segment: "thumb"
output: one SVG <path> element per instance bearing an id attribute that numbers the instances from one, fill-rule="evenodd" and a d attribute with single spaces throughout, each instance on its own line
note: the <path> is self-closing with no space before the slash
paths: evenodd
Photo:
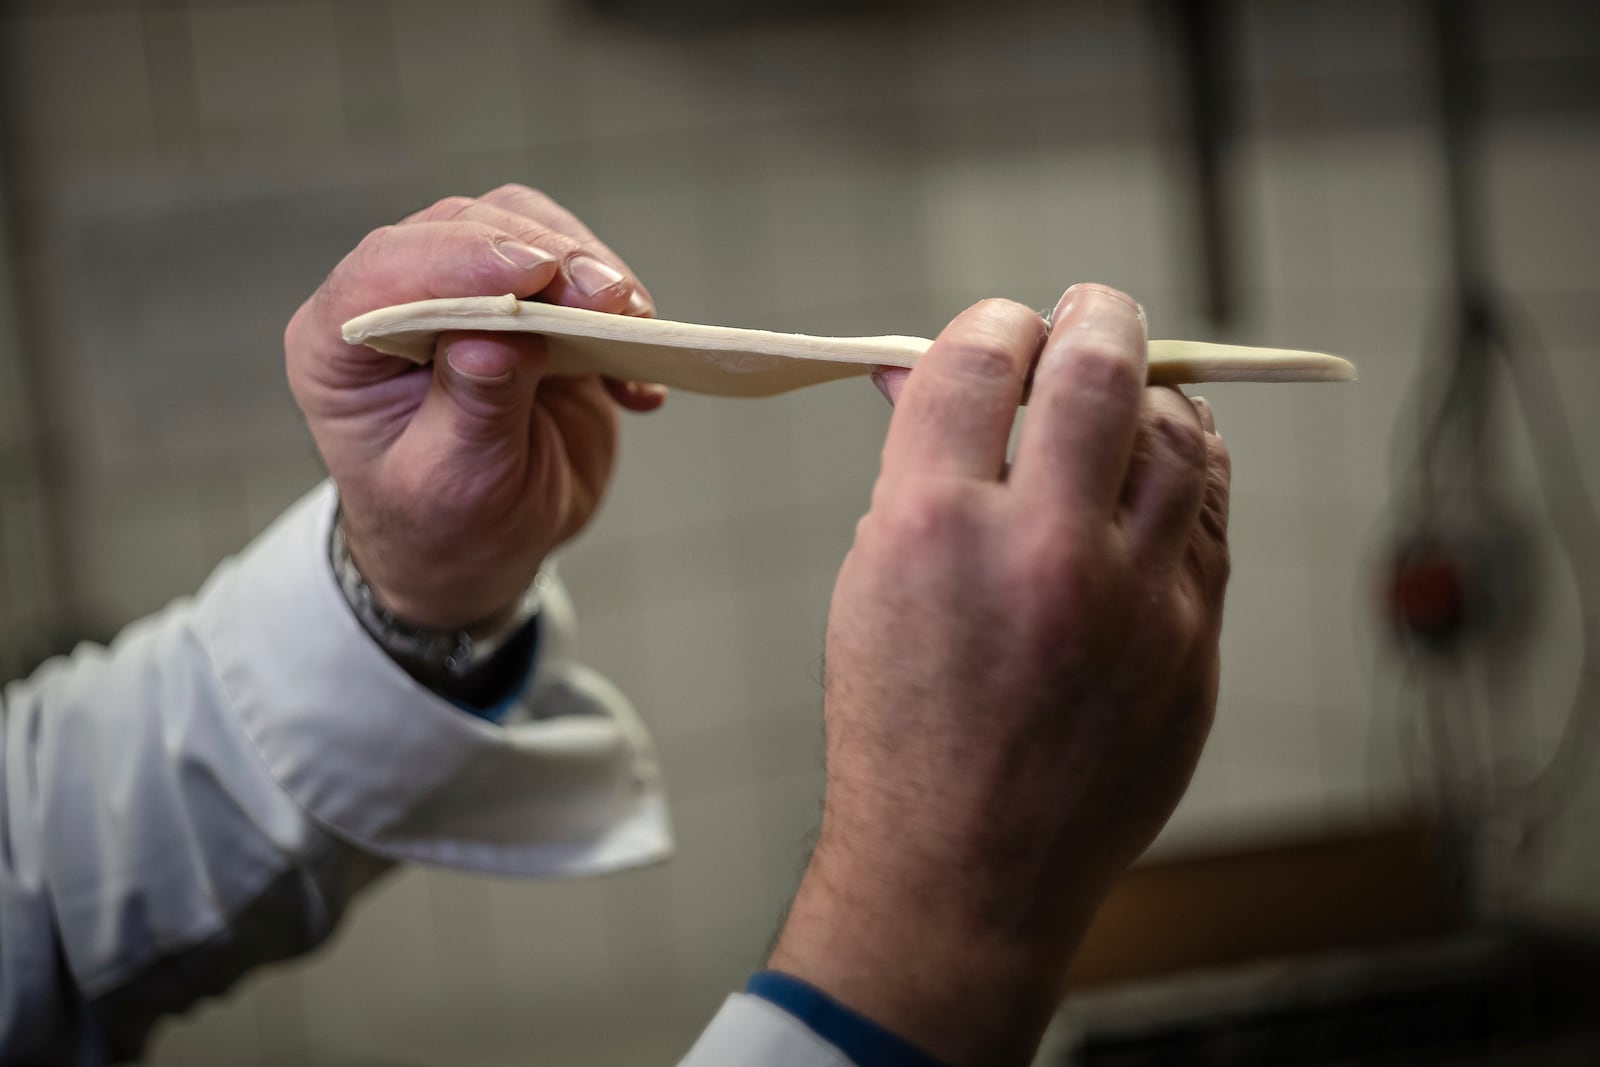
<path id="1" fill-rule="evenodd" d="M 509 440 L 523 443 L 535 397 L 548 357 L 543 339 L 532 335 L 458 333 L 441 336 L 434 365 L 434 387 L 415 418 L 425 436 L 483 445 Z"/>

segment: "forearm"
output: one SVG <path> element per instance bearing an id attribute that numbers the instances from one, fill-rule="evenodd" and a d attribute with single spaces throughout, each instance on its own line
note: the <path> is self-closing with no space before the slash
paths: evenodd
<path id="1" fill-rule="evenodd" d="M 351 896 L 387 866 L 310 819 L 272 779 L 250 739 L 227 710 L 227 697 L 192 623 L 194 607 L 183 604 L 132 628 L 109 649 L 86 648 L 7 688 L 0 728 L 5 758 L 0 833 L 8 844 L 0 864 L 0 1061 L 90 1063 L 136 1057 L 157 1020 L 229 987 L 246 969 L 311 950 L 331 933 Z"/>
<path id="2" fill-rule="evenodd" d="M 537 710 L 504 730 L 475 718 L 418 685 L 367 639 L 335 586 L 325 553 L 333 500 L 325 488 L 301 503 L 238 560 L 222 566 L 197 599 L 131 627 L 110 649 L 85 648 L 6 688 L 0 742 L 0 1060 L 50 1041 L 44 1061 L 84 1062 L 136 1052 L 154 1020 L 224 988 L 250 967 L 312 948 L 332 930 L 350 896 L 392 860 L 421 860 L 505 874 L 577 873 L 613 869 L 661 858 L 670 846 L 649 742 L 620 695 L 570 661 L 570 610 L 559 593 L 552 599 L 541 663 L 522 699 Z"/>
<path id="3" fill-rule="evenodd" d="M 891 862 L 868 863 L 823 841 L 814 854 L 768 967 L 807 982 L 851 1010 L 951 1065 L 1027 1063 L 1059 1001 L 1066 965 L 1093 908 L 1092 901 L 1064 911 L 1083 917 L 1068 930 L 1059 925 L 1047 932 L 1033 927 L 1021 916 L 978 916 L 971 908 L 972 898 L 983 893 L 973 885 L 972 872 L 952 871 L 905 879 Z"/>

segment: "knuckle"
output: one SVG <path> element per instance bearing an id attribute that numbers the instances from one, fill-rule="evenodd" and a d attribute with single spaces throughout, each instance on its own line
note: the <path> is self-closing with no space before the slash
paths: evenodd
<path id="1" fill-rule="evenodd" d="M 548 195 L 537 189 L 518 183 L 513 182 L 501 184 L 485 195 L 485 199 L 501 201 L 510 200 L 533 201 L 543 204 L 552 202 Z"/>
<path id="2" fill-rule="evenodd" d="M 1168 411 L 1157 411 L 1152 414 L 1149 420 L 1150 435 L 1159 448 L 1183 465 L 1193 469 L 1197 474 L 1207 466 L 1207 450 L 1204 432 L 1196 421 Z"/>
<path id="3" fill-rule="evenodd" d="M 1075 362 L 1077 387 L 1099 396 L 1124 398 L 1134 394 L 1144 386 L 1139 370 L 1131 353 L 1106 338 L 1085 338 L 1076 344 L 1071 358 Z"/>
<path id="4" fill-rule="evenodd" d="M 1000 336 L 986 331 L 975 331 L 950 342 L 949 364 L 965 376 L 984 383 L 1006 382 L 1021 375 L 1022 356 Z"/>
<path id="5" fill-rule="evenodd" d="M 1227 519 L 1225 507 L 1221 506 L 1213 499 L 1208 499 L 1203 502 L 1198 522 L 1199 528 L 1209 544 L 1218 546 L 1224 554 L 1227 550 Z"/>
<path id="6" fill-rule="evenodd" d="M 359 242 L 355 251 L 357 255 L 370 255 L 378 251 L 392 239 L 396 228 L 392 223 L 377 228 L 371 231 Z"/>
<path id="7" fill-rule="evenodd" d="M 359 273 L 384 256 L 388 248 L 394 240 L 397 227 L 393 225 L 386 225 L 369 232 L 336 270 L 329 283 L 338 286 L 346 276 L 353 272 Z"/>
<path id="8" fill-rule="evenodd" d="M 853 543 L 859 544 L 867 540 L 871 537 L 873 529 L 873 515 L 870 511 L 857 520 L 854 531 Z"/>
<path id="9" fill-rule="evenodd" d="M 494 189 L 490 195 L 515 196 L 543 196 L 540 191 L 530 186 L 516 182 L 507 182 L 501 184 Z"/>
<path id="10" fill-rule="evenodd" d="M 584 244 L 566 234 L 538 223 L 533 223 L 516 234 L 520 239 L 533 244 L 562 259 L 567 260 L 586 251 Z"/>
<path id="11" fill-rule="evenodd" d="M 1208 499 L 1212 500 L 1219 509 L 1225 512 L 1231 492 L 1230 476 L 1227 469 L 1212 463 L 1208 468 L 1206 476 Z"/>
<path id="12" fill-rule="evenodd" d="M 1077 646 L 1084 620 L 1099 616 L 1100 585 L 1107 575 L 1103 557 L 1084 530 L 1071 524 L 1037 523 L 1017 540 L 1015 552 L 1009 557 L 1009 585 L 1018 612 L 1030 630 L 1046 642 L 1064 648 Z"/>
<path id="13" fill-rule="evenodd" d="M 533 235 L 509 234 L 491 225 L 472 222 L 466 233 L 470 239 L 470 245 L 462 249 L 465 270 L 474 288 L 484 292 L 499 292 L 504 288 L 507 260 L 499 253 L 499 245 L 512 237 L 524 241 L 533 240 Z M 533 242 L 551 251 L 547 242 L 540 238 Z"/>
<path id="14" fill-rule="evenodd" d="M 1158 625 L 1158 634 L 1163 640 L 1158 643 L 1174 662 L 1184 662 L 1204 638 L 1207 629 L 1205 622 L 1207 612 L 1205 602 L 1188 596 L 1174 596 L 1169 598 L 1164 627 Z"/>
<path id="15" fill-rule="evenodd" d="M 439 200 L 425 210 L 422 214 L 423 221 L 441 222 L 452 221 L 459 218 L 476 203 L 475 199 L 460 195 L 453 195 Z"/>
<path id="16" fill-rule="evenodd" d="M 967 495 L 956 486 L 942 485 L 917 485 L 886 495 L 879 520 L 874 524 L 877 532 L 897 551 L 916 553 L 937 553 L 949 550 L 968 543 L 974 524 L 973 509 Z"/>
<path id="17" fill-rule="evenodd" d="M 1207 535 L 1192 541 L 1188 553 L 1189 566 L 1198 578 L 1200 593 L 1211 615 L 1220 615 L 1222 602 L 1232 571 L 1231 550 L 1225 536 L 1214 535 L 1210 515 L 1203 515 L 1202 522 Z"/>
<path id="18" fill-rule="evenodd" d="M 359 289 L 361 278 L 371 272 L 377 263 L 384 257 L 397 229 L 396 225 L 385 225 L 367 233 L 357 244 L 333 269 L 325 279 L 312 299 L 318 306 L 324 308 L 340 302 Z M 291 320 L 288 333 L 296 332 L 295 320 Z"/>
<path id="19" fill-rule="evenodd" d="M 1231 485 L 1232 463 L 1230 450 L 1222 440 L 1214 437 L 1209 440 L 1208 466 L 1210 478 L 1226 497 Z"/>
<path id="20" fill-rule="evenodd" d="M 1225 552 L 1227 534 L 1231 487 L 1231 461 L 1226 449 L 1212 438 L 1207 458 L 1206 482 L 1201 519 L 1204 530 L 1213 541 L 1219 542 Z"/>
<path id="21" fill-rule="evenodd" d="M 1231 548 L 1227 540 L 1223 539 L 1216 543 L 1212 569 L 1215 587 L 1219 590 L 1225 587 L 1231 578 L 1232 568 L 1232 559 Z"/>
<path id="22" fill-rule="evenodd" d="M 504 240 L 509 236 L 516 236 L 508 231 L 490 223 L 475 220 L 462 222 L 460 231 L 469 235 L 472 239 L 485 242 L 491 245 Z"/>

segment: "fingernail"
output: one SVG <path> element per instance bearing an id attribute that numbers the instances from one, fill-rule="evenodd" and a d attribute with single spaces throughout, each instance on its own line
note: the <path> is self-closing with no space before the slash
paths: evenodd
<path id="1" fill-rule="evenodd" d="M 1052 320 L 1058 320 L 1072 311 L 1081 295 L 1092 293 L 1112 298 L 1135 310 L 1142 327 L 1148 333 L 1148 320 L 1145 310 L 1141 304 L 1124 293 L 1098 283 L 1076 283 L 1065 291 L 1056 307 Z"/>
<path id="2" fill-rule="evenodd" d="M 1142 310 L 1138 304 L 1124 294 L 1097 284 L 1092 284 L 1073 295 L 1068 304 L 1067 314 L 1072 314 L 1076 329 L 1096 331 L 1108 330 L 1122 343 L 1144 350 L 1148 335 Z M 1137 325 L 1128 323 L 1127 311 L 1136 311 Z"/>
<path id="3" fill-rule="evenodd" d="M 874 370 L 870 376 L 872 383 L 884 398 L 892 407 L 894 403 L 894 399 L 890 392 L 886 379 L 882 371 L 878 370 Z"/>
<path id="4" fill-rule="evenodd" d="M 1196 410 L 1202 425 L 1206 432 L 1216 434 L 1216 423 L 1214 411 L 1208 400 L 1202 396 L 1195 396 L 1191 401 Z"/>
<path id="5" fill-rule="evenodd" d="M 445 359 L 450 368 L 459 376 L 477 384 L 488 385 L 503 384 L 511 379 L 512 371 L 506 371 L 499 374 L 483 374 L 485 368 L 474 361 L 471 352 L 453 348 L 447 351 Z"/>
<path id="6" fill-rule="evenodd" d="M 634 287 L 623 314 L 640 317 L 645 317 L 653 314 L 655 310 L 654 306 L 641 290 Z"/>
<path id="7" fill-rule="evenodd" d="M 495 243 L 495 252 L 521 270 L 532 270 L 555 261 L 556 257 L 552 254 L 541 249 L 516 240 L 506 240 Z"/>
<path id="8" fill-rule="evenodd" d="M 1058 300 L 1048 319 L 1053 324 L 1070 312 L 1074 302 L 1074 293 L 1082 283 L 1076 283 L 1066 289 Z"/>
<path id="9" fill-rule="evenodd" d="M 591 256 L 579 255 L 569 260 L 566 266 L 566 274 L 578 290 L 587 296 L 593 297 L 626 281 L 625 275 L 611 266 Z"/>

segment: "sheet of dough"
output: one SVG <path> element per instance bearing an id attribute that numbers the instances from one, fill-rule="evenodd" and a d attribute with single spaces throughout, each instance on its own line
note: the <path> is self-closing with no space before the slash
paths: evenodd
<path id="1" fill-rule="evenodd" d="M 911 367 L 933 342 L 927 338 L 901 336 L 834 338 L 619 316 L 520 300 L 509 296 L 427 300 L 376 310 L 343 324 L 344 340 L 424 364 L 432 358 L 438 333 L 455 329 L 541 333 L 548 339 L 552 375 L 596 373 L 706 394 L 737 397 L 763 397 L 843 378 L 866 375 L 877 365 Z M 1198 342 L 1153 340 L 1149 342 L 1150 381 L 1169 384 L 1229 381 L 1346 381 L 1355 379 L 1355 367 L 1344 359 L 1321 353 L 1243 347 Z"/>

